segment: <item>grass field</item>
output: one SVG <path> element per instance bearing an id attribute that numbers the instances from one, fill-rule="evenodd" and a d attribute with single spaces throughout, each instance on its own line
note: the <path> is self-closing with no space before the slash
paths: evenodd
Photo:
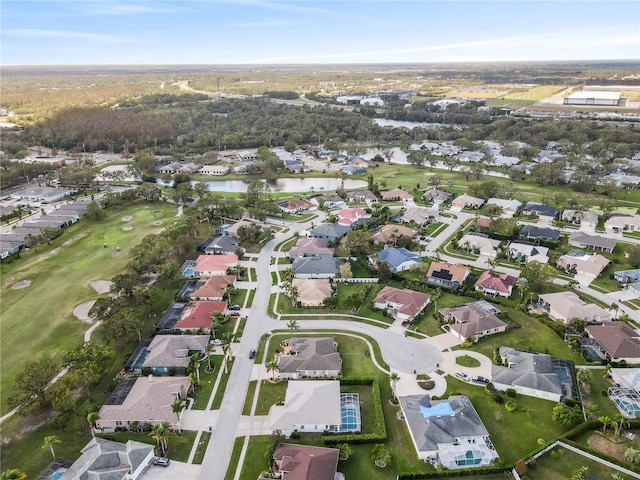
<path id="1" fill-rule="evenodd" d="M 581 455 L 560 447 L 557 447 L 539 458 L 536 463 L 534 468 L 529 469 L 527 476 L 532 480 L 565 480 L 573 477 L 574 472 L 584 466 L 587 467 L 587 474 L 593 476 L 592 478 L 610 479 L 615 470 Z M 624 474 L 621 478 L 628 478 Z"/>
<path id="2" fill-rule="evenodd" d="M 163 203 L 151 204 L 140 202 L 130 207 L 108 209 L 106 218 L 99 223 L 83 220 L 68 229 L 50 245 L 23 254 L 20 259 L 1 266 L 2 279 L 0 312 L 2 316 L 0 347 L 2 354 L 0 361 L 2 376 L 0 383 L 0 414 L 8 411 L 7 401 L 11 382 L 29 360 L 42 357 L 54 358 L 82 344 L 84 332 L 89 326 L 75 318 L 71 311 L 79 304 L 100 297 L 89 284 L 95 280 L 108 280 L 121 271 L 129 260 L 128 251 L 148 234 L 159 231 L 160 227 L 152 225 L 154 221 L 170 222 L 175 212 L 174 205 Z M 30 286 L 23 289 L 11 289 L 12 285 L 21 280 L 31 280 Z M 122 231 L 124 224 L 134 228 L 130 231 Z M 126 216 L 134 217 L 128 223 L 121 219 Z M 115 246 L 121 247 L 119 253 L 114 250 Z M 105 242 L 110 248 L 102 248 Z"/>

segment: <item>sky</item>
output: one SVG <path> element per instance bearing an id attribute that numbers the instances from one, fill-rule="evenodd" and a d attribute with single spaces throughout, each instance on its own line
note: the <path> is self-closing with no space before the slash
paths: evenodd
<path id="1" fill-rule="evenodd" d="M 435 1 L 427 0 L 401 1 L 310 1 L 256 0 L 147 1 L 141 0 L 3 0 L 0 4 L 0 65 L 111 65 L 144 64 L 315 64 L 536 61 L 595 60 L 640 60 L 640 6 L 637 0 L 609 1 L 583 0 L 511 1 Z"/>

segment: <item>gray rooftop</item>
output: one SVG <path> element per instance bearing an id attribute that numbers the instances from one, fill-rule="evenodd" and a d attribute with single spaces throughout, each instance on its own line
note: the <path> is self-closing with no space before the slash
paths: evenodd
<path id="1" fill-rule="evenodd" d="M 338 274 L 338 269 L 335 258 L 327 256 L 313 256 L 309 257 L 296 258 L 293 263 L 292 267 L 296 275 L 323 274 Z"/>
<path id="2" fill-rule="evenodd" d="M 316 338 L 317 337 L 303 338 L 296 337 L 289 340 L 289 345 L 292 355 L 281 355 L 278 357 L 279 371 L 283 373 L 294 373 L 299 371 L 320 370 L 341 370 L 341 364 L 340 355 L 335 349 L 334 339 L 330 337 Z"/>
<path id="3" fill-rule="evenodd" d="M 500 347 L 499 351 L 502 359 L 506 360 L 509 366 L 505 367 L 497 365 L 492 366 L 492 382 L 500 384 L 518 386 L 562 395 L 563 391 L 559 375 L 554 371 L 552 356 L 545 354 L 525 352 L 508 347 Z"/>

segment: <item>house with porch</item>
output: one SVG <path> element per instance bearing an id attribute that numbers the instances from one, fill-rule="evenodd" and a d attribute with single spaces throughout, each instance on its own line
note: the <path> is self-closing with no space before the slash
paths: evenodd
<path id="1" fill-rule="evenodd" d="M 283 347 L 284 352 L 277 356 L 277 363 L 279 367 L 277 377 L 282 380 L 316 379 L 327 378 L 337 378 L 341 376 L 342 361 L 337 350 L 337 344 L 333 337 L 294 337 L 284 342 Z"/>
<path id="2" fill-rule="evenodd" d="M 501 296 L 507 298 L 511 296 L 513 289 L 517 281 L 517 277 L 505 273 L 501 274 L 488 270 L 482 273 L 474 285 L 475 290 L 491 296 Z"/>
<path id="3" fill-rule="evenodd" d="M 461 211 L 466 208 L 474 209 L 478 209 L 484 205 L 485 200 L 481 198 L 475 197 L 465 194 L 463 194 L 454 199 L 451 204 L 451 211 Z"/>
<path id="4" fill-rule="evenodd" d="M 606 253 L 612 253 L 617 243 L 615 239 L 595 234 L 592 235 L 581 231 L 571 233 L 568 240 L 568 245 Z"/>
<path id="5" fill-rule="evenodd" d="M 589 337 L 595 340 L 600 351 L 608 360 L 616 362 L 624 361 L 628 364 L 636 364 L 640 363 L 640 334 L 624 322 L 609 322 L 602 325 L 590 325 L 585 328 Z"/>
<path id="6" fill-rule="evenodd" d="M 422 312 L 426 308 L 430 302 L 430 295 L 408 289 L 399 289 L 394 287 L 386 286 L 377 294 L 373 302 L 374 307 L 382 310 L 386 310 L 392 317 L 403 321 L 409 322 L 413 320 L 415 316 Z"/>
<path id="7" fill-rule="evenodd" d="M 506 331 L 507 324 L 495 315 L 501 312 L 486 301 L 479 301 L 473 303 L 447 308 L 443 308 L 439 312 L 447 322 L 454 322 L 449 327 L 450 332 L 456 337 L 464 342 L 469 341 L 475 343 L 482 338 L 487 336 Z"/>
<path id="8" fill-rule="evenodd" d="M 547 311 L 551 319 L 563 321 L 566 325 L 575 319 L 581 319 L 590 323 L 598 323 L 612 320 L 610 312 L 596 304 L 584 302 L 575 292 L 567 291 L 549 294 L 542 294 L 538 296 L 541 307 Z"/>
<path id="9" fill-rule="evenodd" d="M 294 278 L 292 281 L 292 287 L 296 289 L 297 293 L 297 301 L 301 307 L 312 308 L 323 307 L 325 300 L 334 294 L 330 279 L 314 279 Z"/>
<path id="10" fill-rule="evenodd" d="M 272 459 L 272 468 L 276 478 L 291 480 L 337 480 L 344 479 L 344 475 L 337 471 L 340 451 L 338 449 L 294 444 L 280 443 L 275 450 Z M 265 477 L 260 476 L 257 480 L 270 480 Z"/>
<path id="11" fill-rule="evenodd" d="M 430 265 L 427 273 L 426 280 L 428 284 L 445 287 L 456 291 L 464 282 L 468 278 L 470 271 L 468 268 L 460 264 L 454 264 L 444 261 L 433 261 Z"/>

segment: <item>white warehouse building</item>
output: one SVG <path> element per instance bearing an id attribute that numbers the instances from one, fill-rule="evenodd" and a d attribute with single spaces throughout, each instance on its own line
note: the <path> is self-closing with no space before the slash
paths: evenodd
<path id="1" fill-rule="evenodd" d="M 567 97 L 564 98 L 563 103 L 565 105 L 576 105 L 587 106 L 591 105 L 598 106 L 618 106 L 620 101 L 621 96 L 620 92 L 598 91 L 581 91 L 573 93 Z"/>

